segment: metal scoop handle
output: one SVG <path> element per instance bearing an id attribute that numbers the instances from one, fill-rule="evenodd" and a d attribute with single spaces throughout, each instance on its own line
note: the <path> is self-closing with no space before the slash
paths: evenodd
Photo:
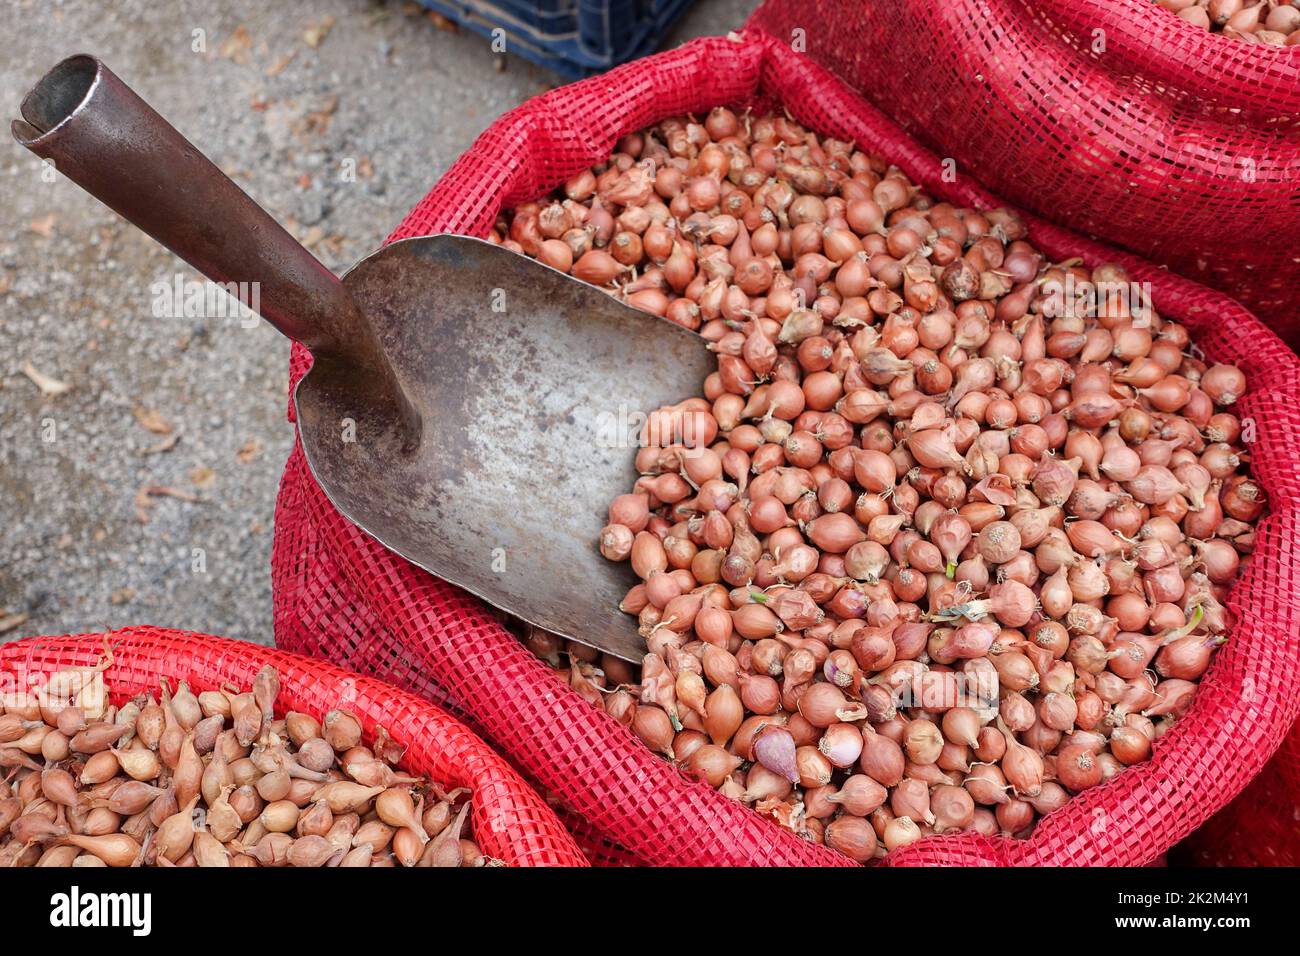
<path id="1" fill-rule="evenodd" d="M 20 110 L 24 119 L 12 121 L 14 138 L 40 157 L 53 160 L 60 172 L 217 283 L 257 283 L 259 313 L 286 336 L 309 347 L 316 361 L 339 366 L 339 381 L 354 381 L 383 400 L 403 424 L 413 444 L 418 435 L 418 417 L 411 407 L 372 328 L 342 283 L 246 194 L 96 57 L 76 54 L 54 66 L 23 99 Z"/>

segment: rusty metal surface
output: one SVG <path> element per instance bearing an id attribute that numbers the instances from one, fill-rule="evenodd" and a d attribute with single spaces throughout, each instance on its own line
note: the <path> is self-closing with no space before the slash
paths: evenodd
<path id="1" fill-rule="evenodd" d="M 97 59 L 76 56 L 56 67 L 25 100 L 15 137 L 214 280 L 262 283 L 262 312 L 281 332 L 312 347 L 316 362 L 294 393 L 304 447 L 314 475 L 337 508 L 388 548 L 533 624 L 634 661 L 645 651 L 633 620 L 616 606 L 633 580 L 629 566 L 603 560 L 595 544 L 609 499 L 630 488 L 640 415 L 695 394 L 714 363 L 701 338 L 669 322 L 629 308 L 589 285 L 484 241 L 454 236 L 422 237 L 395 243 L 360 262 L 340 283 Z"/>
<path id="2" fill-rule="evenodd" d="M 423 440 L 414 456 L 391 455 L 392 436 L 371 439 L 369 430 L 386 424 L 357 421 L 357 442 L 341 442 L 341 420 L 349 415 L 343 391 L 323 387 L 314 369 L 297 388 L 299 424 L 311 470 L 336 507 L 387 547 L 527 621 L 634 661 L 645 653 L 633 619 L 616 608 L 634 578 L 627 563 L 613 564 L 598 554 L 597 539 L 609 500 L 631 488 L 640 414 L 696 394 L 715 362 L 698 335 L 626 306 L 593 287 L 480 239 L 442 235 L 396 242 L 363 261 L 345 276 L 344 283 L 375 326 L 402 384 L 423 422 Z"/>

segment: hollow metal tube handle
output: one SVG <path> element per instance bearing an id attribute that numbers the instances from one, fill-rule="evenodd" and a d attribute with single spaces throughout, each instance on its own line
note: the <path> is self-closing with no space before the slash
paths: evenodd
<path id="1" fill-rule="evenodd" d="M 378 340 L 345 286 L 258 205 L 96 57 L 78 54 L 59 63 L 37 83 L 21 103 L 22 120 L 13 120 L 12 133 L 18 141 L 39 156 L 53 160 L 57 170 L 217 283 L 257 283 L 260 314 L 285 335 L 307 346 L 318 361 L 327 357 L 388 382 L 400 408 L 409 411 Z"/>

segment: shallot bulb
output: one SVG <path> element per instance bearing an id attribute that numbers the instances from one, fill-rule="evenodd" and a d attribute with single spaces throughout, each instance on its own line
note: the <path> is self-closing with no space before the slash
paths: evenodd
<path id="1" fill-rule="evenodd" d="M 1254 548 L 1254 526 L 1268 508 L 1267 489 L 1249 475 L 1248 422 L 1235 412 L 1250 384 L 1239 368 L 1201 358 L 1177 319 L 1108 294 L 1132 281 L 1118 264 L 1052 263 L 1013 211 L 954 209 L 858 145 L 820 136 L 785 116 L 753 116 L 719 108 L 701 117 L 672 117 L 621 139 L 609 161 L 577 173 L 557 192 L 500 215 L 490 238 L 594 284 L 625 301 L 700 333 L 718 362 L 697 397 L 649 410 L 640 448 L 628 457 L 639 474 L 590 531 L 607 560 L 626 562 L 637 579 L 619 605 L 636 619 L 648 652 L 639 667 L 603 660 L 577 645 L 529 637 L 527 644 L 573 688 L 679 767 L 794 833 L 865 861 L 924 837 L 970 829 L 1027 836 L 1038 818 L 1148 756 L 1159 729 L 1184 712 L 1233 622 L 1223 599 Z M 1300 18 L 1288 5 L 1168 2 L 1265 43 Z M 184 737 L 173 719 L 152 751 L 170 770 Z"/>

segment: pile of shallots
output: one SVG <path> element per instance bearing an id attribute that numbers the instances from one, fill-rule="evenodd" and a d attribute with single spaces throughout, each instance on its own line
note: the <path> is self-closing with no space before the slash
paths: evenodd
<path id="1" fill-rule="evenodd" d="M 105 706 L 101 675 L 98 694 L 81 694 L 81 703 L 64 702 L 64 695 L 35 693 L 26 703 L 7 698 L 0 725 L 0 866 L 247 866 L 342 867 L 484 865 L 490 862 L 464 834 L 470 805 L 463 790 L 444 793 L 426 779 L 409 776 L 394 768 L 406 750 L 379 729 L 373 749 L 363 745 L 361 723 L 349 710 L 331 709 L 321 719 L 291 710 L 280 720 L 272 713 L 280 682 L 269 666 L 258 674 L 250 691 L 212 690 L 195 695 L 183 680 L 173 694 L 162 679 L 160 699 L 141 694 L 120 707 Z M 102 667 L 63 675 L 102 674 Z"/>
<path id="2" fill-rule="evenodd" d="M 1220 32 L 1225 36 L 1248 42 L 1262 43 L 1277 46 L 1288 46 L 1300 44 L 1300 3 L 1295 0 L 1153 0 L 1162 7 L 1173 12 L 1186 21 L 1206 30 Z"/>
<path id="3" fill-rule="evenodd" d="M 1184 327 L 1159 315 L 1120 267 L 1046 262 L 1012 212 L 959 209 L 929 198 L 898 171 L 847 143 L 816 136 L 785 117 L 755 117 L 717 108 L 703 120 L 676 118 L 621 140 L 608 163 L 573 177 L 552 200 L 524 205 L 497 224 L 493 239 L 607 288 L 613 295 L 700 332 L 719 358 L 699 397 L 651 413 L 644 429 L 634 489 L 612 501 L 598 546 L 610 561 L 628 561 L 639 580 L 620 605 L 637 618 L 649 649 L 639 669 L 534 629 L 525 641 L 573 687 L 682 769 L 807 838 L 864 861 L 927 835 L 964 831 L 1027 836 L 1040 816 L 1151 754 L 1153 743 L 1183 714 L 1230 623 L 1222 601 L 1252 543 L 1265 495 L 1243 470 L 1243 423 L 1228 410 L 1246 388 L 1241 371 L 1197 358 Z"/>

